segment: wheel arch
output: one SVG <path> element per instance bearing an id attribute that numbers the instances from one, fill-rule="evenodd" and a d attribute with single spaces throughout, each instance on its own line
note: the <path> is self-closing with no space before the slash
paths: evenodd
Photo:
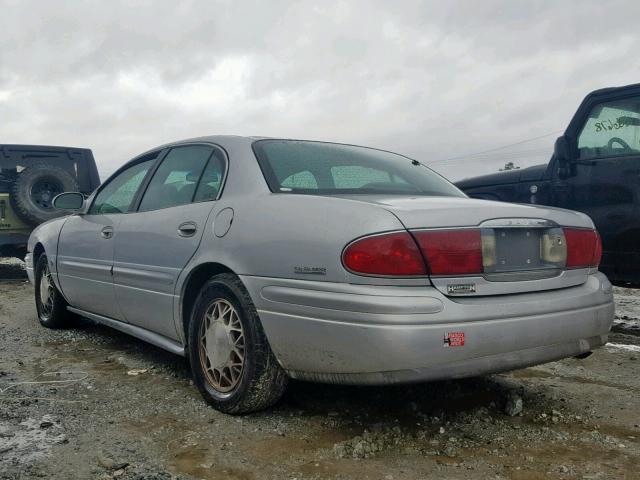
<path id="1" fill-rule="evenodd" d="M 44 245 L 39 241 L 34 245 L 32 260 L 33 264 L 32 266 L 34 269 L 38 259 L 45 251 Z"/>
<path id="2" fill-rule="evenodd" d="M 179 310 L 180 318 L 178 324 L 182 331 L 180 332 L 186 347 L 188 340 L 188 326 L 196 299 L 203 285 L 215 275 L 226 273 L 236 274 L 235 272 L 225 265 L 221 263 L 213 262 L 208 262 L 195 266 L 189 273 L 184 283 L 180 297 L 180 305 Z"/>

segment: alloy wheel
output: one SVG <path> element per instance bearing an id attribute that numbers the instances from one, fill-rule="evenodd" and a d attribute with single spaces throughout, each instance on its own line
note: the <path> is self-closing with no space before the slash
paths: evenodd
<path id="1" fill-rule="evenodd" d="M 50 271 L 48 265 L 45 265 L 43 269 L 42 274 L 40 280 L 40 289 L 39 293 L 40 293 L 41 312 L 44 317 L 49 317 L 53 309 L 53 305 L 54 287 L 51 280 L 51 276 Z"/>
<path id="2" fill-rule="evenodd" d="M 244 366 L 245 352 L 245 339 L 243 326 L 237 311 L 231 303 L 224 299 L 216 299 L 210 304 L 205 313 L 205 317 L 201 325 L 199 339 L 200 337 L 199 353 L 201 365 L 208 383 L 217 391 L 223 393 L 229 392 L 235 388 L 241 379 Z"/>

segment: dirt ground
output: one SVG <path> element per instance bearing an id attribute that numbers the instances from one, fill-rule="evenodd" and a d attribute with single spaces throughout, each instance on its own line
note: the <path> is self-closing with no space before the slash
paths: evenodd
<path id="1" fill-rule="evenodd" d="M 533 480 L 538 479 L 640 479 L 640 290 L 617 289 L 618 318 L 609 344 L 584 360 L 571 359 L 510 373 L 466 380 L 397 387 L 343 387 L 293 382 L 282 401 L 272 410 L 242 417 L 227 416 L 207 407 L 191 384 L 188 364 L 182 359 L 102 326 L 85 321 L 72 330 L 52 331 L 40 327 L 35 316 L 31 286 L 22 280 L 18 266 L 0 266 L 0 275 L 13 280 L 0 281 L 0 479 L 276 479 L 425 479 L 456 478 Z"/>

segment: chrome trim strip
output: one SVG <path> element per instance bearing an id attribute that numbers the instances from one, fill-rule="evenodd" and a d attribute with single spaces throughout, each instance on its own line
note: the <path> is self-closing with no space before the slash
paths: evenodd
<path id="1" fill-rule="evenodd" d="M 87 279 L 86 277 L 82 277 L 73 275 L 63 274 L 57 273 L 59 274 L 57 274 L 59 278 L 71 278 L 82 281 L 87 282 L 97 283 L 107 285 L 113 285 L 113 282 L 109 281 L 104 281 L 92 279 Z"/>
<path id="2" fill-rule="evenodd" d="M 538 218 L 529 218 L 523 217 L 521 218 L 498 218 L 484 221 L 479 226 L 482 228 L 550 228 L 560 226 L 555 222 L 550 220 Z"/>
<path id="3" fill-rule="evenodd" d="M 88 312 L 69 306 L 66 308 L 71 312 L 90 319 L 96 322 L 115 329 L 149 343 L 177 355 L 184 357 L 186 356 L 185 347 L 175 341 L 158 334 L 134 325 L 126 323 L 106 317 Z"/>
<path id="4" fill-rule="evenodd" d="M 539 268 L 541 269 L 533 270 L 512 271 L 500 272 L 486 273 L 482 276 L 488 281 L 493 282 L 505 282 L 528 281 L 544 279 L 557 277 L 562 274 L 563 269 L 559 268 Z"/>

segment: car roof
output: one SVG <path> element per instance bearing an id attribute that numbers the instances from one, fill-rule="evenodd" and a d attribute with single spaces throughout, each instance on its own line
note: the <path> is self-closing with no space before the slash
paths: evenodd
<path id="1" fill-rule="evenodd" d="M 203 136 L 174 141 L 155 147 L 140 155 L 170 147 L 183 144 L 204 142 L 217 144 L 223 147 L 235 144 L 250 144 L 259 139 L 263 139 L 268 137 L 232 135 L 206 135 L 208 136 Z"/>
<path id="2" fill-rule="evenodd" d="M 411 160 L 411 158 L 401 154 L 387 150 L 373 147 L 369 147 L 362 145 L 324 140 L 315 140 L 285 137 L 252 136 L 234 135 L 208 135 L 204 136 L 190 138 L 166 143 L 147 150 L 124 164 L 115 171 L 109 178 L 110 179 L 143 157 L 150 154 L 164 149 L 187 144 L 200 143 L 209 143 L 217 145 L 230 153 L 230 151 L 242 151 L 246 152 L 251 150 L 251 145 L 258 140 L 278 140 L 315 142 L 359 147 L 391 153 L 407 158 Z"/>

